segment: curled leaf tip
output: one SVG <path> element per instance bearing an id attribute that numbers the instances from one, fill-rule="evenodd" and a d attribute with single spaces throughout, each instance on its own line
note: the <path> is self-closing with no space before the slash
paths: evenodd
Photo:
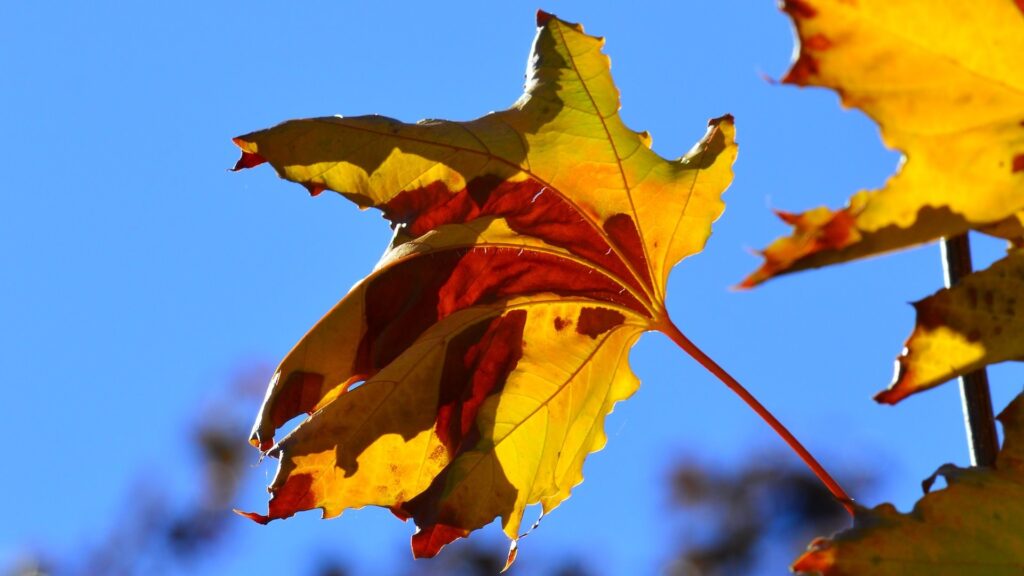
<path id="1" fill-rule="evenodd" d="M 257 513 L 251 512 L 246 512 L 239 509 L 233 509 L 232 511 L 236 514 L 254 521 L 262 525 L 268 524 L 272 519 L 271 517 Z"/>
<path id="2" fill-rule="evenodd" d="M 245 169 L 251 168 L 265 163 L 267 161 L 263 157 L 257 154 L 248 152 L 243 150 L 242 154 L 235 164 L 231 169 L 231 171 L 236 172 Z"/>
<path id="3" fill-rule="evenodd" d="M 258 436 L 254 436 L 249 439 L 250 445 L 260 450 L 261 453 L 266 453 L 273 445 L 273 441 L 265 441 L 261 440 Z"/>
<path id="4" fill-rule="evenodd" d="M 232 138 L 232 142 L 243 152 L 234 166 L 230 171 L 237 171 L 257 166 L 267 161 L 264 157 L 257 153 L 257 146 L 252 142 L 247 140 L 245 136 Z"/>
<path id="5" fill-rule="evenodd" d="M 413 536 L 411 542 L 412 551 L 415 558 L 433 558 L 446 545 L 469 534 L 469 530 L 442 524 L 438 524 L 431 526 L 425 527 L 417 531 Z"/>
<path id="6" fill-rule="evenodd" d="M 517 540 L 511 540 L 510 545 L 505 564 L 500 573 L 504 573 L 508 571 L 514 563 L 517 557 L 518 553 L 518 547 Z"/>
<path id="7" fill-rule="evenodd" d="M 808 550 L 803 554 L 791 565 L 790 570 L 799 573 L 812 573 L 816 572 L 821 573 L 831 569 L 835 563 L 835 551 L 830 542 L 823 538 L 817 538 L 808 546 Z"/>
<path id="8" fill-rule="evenodd" d="M 709 119 L 708 124 L 710 126 L 716 126 L 722 123 L 735 124 L 735 118 L 731 113 L 727 113 L 719 117 Z"/>
<path id="9" fill-rule="evenodd" d="M 881 404 L 894 405 L 898 403 L 908 395 L 898 388 L 890 388 L 877 393 L 873 396 L 873 400 Z"/>

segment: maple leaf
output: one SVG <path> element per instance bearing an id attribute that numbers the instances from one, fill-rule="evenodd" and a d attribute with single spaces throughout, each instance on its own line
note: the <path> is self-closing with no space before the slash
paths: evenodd
<path id="1" fill-rule="evenodd" d="M 1024 251 L 1017 249 L 985 270 L 971 274 L 952 288 L 944 289 L 914 304 L 917 314 L 916 326 L 898 360 L 896 376 L 890 388 L 875 396 L 880 402 L 895 403 L 910 395 L 994 363 L 1024 358 L 1024 319 L 1017 308 L 1019 299 L 1024 303 Z"/>
<path id="2" fill-rule="evenodd" d="M 926 493 L 909 514 L 901 514 L 889 503 L 871 509 L 859 508 L 852 528 L 827 539 L 816 539 L 792 567 L 793 571 L 831 576 L 864 575 L 935 576 L 973 574 L 992 576 L 1019 574 L 1024 570 L 1024 395 L 1020 395 L 998 416 L 1004 427 L 1005 439 L 994 468 L 961 468 L 946 464 L 922 484 Z M 945 477 L 947 488 L 928 493 L 938 476 Z"/>
<path id="3" fill-rule="evenodd" d="M 447 543 L 499 518 L 515 549 L 525 506 L 540 502 L 545 514 L 558 505 L 582 479 L 583 458 L 604 445 L 603 421 L 614 405 L 639 387 L 627 361 L 628 350 L 643 331 L 657 329 L 692 347 L 668 318 L 664 302 L 668 272 L 678 261 L 701 250 L 724 207 L 720 196 L 731 181 L 736 150 L 732 117 L 713 119 L 704 138 L 679 160 L 667 161 L 650 150 L 651 138 L 624 126 L 602 39 L 586 35 L 581 27 L 540 12 L 523 95 L 511 108 L 467 122 L 432 120 L 411 124 L 380 116 L 296 120 L 234 139 L 243 152 L 236 169 L 270 163 L 281 177 L 303 184 L 313 195 L 333 189 L 362 207 L 377 207 L 393 225 L 396 238 L 373 272 L 350 291 L 286 356 L 272 381 L 252 434 L 252 444 L 280 459 L 267 514 L 245 514 L 261 523 L 318 507 L 326 518 L 366 505 L 384 506 L 419 526 L 411 544 L 416 557 L 432 557 Z M 311 414 L 280 441 L 273 440 L 282 424 L 301 414 Z"/>
<path id="4" fill-rule="evenodd" d="M 978 2 L 859 0 L 784 0 L 784 9 L 793 19 L 799 38 L 799 52 L 783 82 L 803 86 L 821 86 L 837 90 L 845 106 L 859 108 L 880 124 L 885 145 L 904 151 L 904 162 L 882 189 L 855 193 L 845 208 L 835 211 L 822 207 L 800 214 L 778 213 L 794 229 L 791 236 L 778 239 L 763 251 L 764 264 L 740 284 L 749 288 L 777 275 L 837 263 L 961 234 L 969 229 L 990 230 L 1024 210 L 1024 4 L 1010 0 L 983 0 Z"/>

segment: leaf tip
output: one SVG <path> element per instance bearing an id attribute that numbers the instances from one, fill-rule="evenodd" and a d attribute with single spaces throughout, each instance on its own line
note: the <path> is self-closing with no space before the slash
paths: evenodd
<path id="1" fill-rule="evenodd" d="M 772 209 L 772 211 L 775 215 L 786 223 L 792 226 L 797 226 L 800 222 L 800 215 L 796 213 L 778 209 Z"/>
<path id="2" fill-rule="evenodd" d="M 506 562 L 500 573 L 502 574 L 506 573 L 513 564 L 517 558 L 518 550 L 517 540 L 511 540 L 510 547 L 507 556 Z"/>
<path id="3" fill-rule="evenodd" d="M 714 152 L 713 156 L 716 158 L 721 151 L 730 146 L 736 147 L 735 137 L 736 135 L 735 118 L 731 113 L 727 113 L 719 117 L 709 119 L 708 124 L 708 131 L 712 139 L 711 143 L 716 145 L 711 147 L 710 151 Z M 719 138 L 719 142 L 714 141 Z"/>
<path id="4" fill-rule="evenodd" d="M 262 164 L 266 162 L 266 159 L 257 154 L 248 152 L 243 150 L 242 154 L 230 171 L 235 172 L 245 169 L 251 168 Z"/>
<path id="5" fill-rule="evenodd" d="M 802 555 L 791 565 L 790 570 L 797 573 L 810 573 L 815 572 L 822 573 L 834 566 L 835 562 L 835 551 L 830 542 L 823 538 L 817 538 L 808 546 L 808 550 Z"/>
<path id="6" fill-rule="evenodd" d="M 238 171 L 243 169 L 252 168 L 268 161 L 256 152 L 256 145 L 242 137 L 235 137 L 231 141 L 242 150 L 242 154 L 234 166 L 230 171 Z"/>
<path id="7" fill-rule="evenodd" d="M 411 544 L 414 558 L 433 558 L 445 546 L 457 539 L 468 536 L 469 530 L 443 524 L 437 524 L 419 529 L 412 537 Z"/>
<path id="8" fill-rule="evenodd" d="M 262 525 L 267 524 L 273 519 L 269 516 L 251 512 L 246 512 L 239 509 L 233 509 L 232 511 L 236 514 L 254 521 Z"/>
<path id="9" fill-rule="evenodd" d="M 708 122 L 709 127 L 717 126 L 723 123 L 731 125 L 735 125 L 735 117 L 731 113 L 727 113 L 719 117 L 710 119 Z"/>
<path id="10" fill-rule="evenodd" d="M 758 283 L 755 277 L 756 273 L 752 273 L 746 277 L 741 281 L 731 287 L 731 290 L 738 291 L 746 291 L 756 287 Z"/>
<path id="11" fill-rule="evenodd" d="M 259 450 L 262 454 L 266 454 L 274 445 L 275 443 L 273 438 L 263 438 L 260 432 L 254 430 L 249 439 L 250 445 Z"/>
<path id="12" fill-rule="evenodd" d="M 873 399 L 880 404 L 895 405 L 907 396 L 908 394 L 902 387 L 895 383 L 893 386 L 876 394 Z"/>
<path id="13" fill-rule="evenodd" d="M 308 192 L 311 197 L 315 197 L 322 193 L 323 191 L 327 189 L 325 185 L 321 183 L 311 182 L 303 182 L 302 185 L 306 188 Z"/>
<path id="14" fill-rule="evenodd" d="M 759 71 L 758 74 L 761 80 L 771 86 L 775 86 L 780 84 L 780 80 L 763 71 Z"/>
<path id="15" fill-rule="evenodd" d="M 762 284 L 773 276 L 773 271 L 769 265 L 766 263 L 746 277 L 734 287 L 737 290 L 748 290 L 756 287 Z"/>
<path id="16" fill-rule="evenodd" d="M 536 22 L 538 27 L 545 26 L 551 19 L 556 18 L 553 14 L 547 12 L 541 9 L 538 9 L 536 15 Z"/>

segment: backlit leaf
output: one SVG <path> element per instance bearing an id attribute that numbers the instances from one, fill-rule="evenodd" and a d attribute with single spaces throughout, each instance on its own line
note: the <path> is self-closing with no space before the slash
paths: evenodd
<path id="1" fill-rule="evenodd" d="M 917 324 L 897 364 L 896 378 L 890 388 L 876 396 L 877 401 L 894 404 L 909 395 L 938 385 L 948 380 L 998 362 L 1024 359 L 1024 314 L 1018 305 L 1024 306 L 1024 252 L 1017 250 L 987 269 L 970 275 L 953 288 L 941 290 L 935 294 L 916 303 Z"/>
<path id="2" fill-rule="evenodd" d="M 799 37 L 799 53 L 783 81 L 802 86 L 821 86 L 837 90 L 845 106 L 859 108 L 880 124 L 885 144 L 905 153 L 903 164 L 882 189 L 856 192 L 845 208 L 835 211 L 822 207 L 800 214 L 779 213 L 783 220 L 794 228 L 791 236 L 778 239 L 763 252 L 764 264 L 741 284 L 748 288 L 780 274 L 842 262 L 997 225 L 1024 209 L 1024 5 L 1013 0 L 980 0 L 976 2 L 922 0 L 785 0 L 784 8 L 794 21 Z"/>
<path id="3" fill-rule="evenodd" d="M 927 493 L 938 476 L 943 476 L 948 487 L 925 494 L 909 514 L 900 514 L 892 505 L 884 504 L 869 510 L 860 507 L 855 517 L 854 527 L 827 539 L 816 539 L 792 567 L 795 572 L 828 576 L 957 576 L 971 574 L 990 576 L 1016 575 L 1024 572 L 1024 396 L 1018 396 L 999 417 L 1004 427 L 1005 439 L 994 469 L 943 466 L 923 484 Z"/>
<path id="4" fill-rule="evenodd" d="M 243 152 L 236 169 L 269 163 L 282 177 L 304 185 L 313 195 L 333 189 L 362 207 L 379 208 L 395 229 L 395 239 L 375 269 L 311 330 L 280 364 L 252 433 L 253 444 L 281 460 L 267 514 L 246 514 L 261 523 L 317 507 L 329 518 L 347 509 L 377 504 L 417 523 L 413 553 L 423 558 L 498 517 L 512 543 L 519 537 L 524 507 L 538 502 L 550 512 L 582 481 L 583 458 L 604 445 L 603 421 L 615 403 L 630 396 L 639 385 L 627 362 L 628 350 L 643 331 L 670 326 L 664 303 L 668 272 L 678 261 L 701 250 L 724 206 L 719 197 L 731 180 L 736 150 L 732 117 L 711 120 L 706 136 L 679 160 L 667 161 L 650 150 L 650 136 L 627 129 L 618 114 L 619 100 L 600 38 L 585 35 L 581 27 L 539 12 L 538 31 L 528 65 L 525 92 L 511 108 L 467 122 L 432 120 L 409 124 L 381 116 L 296 120 L 234 139 Z M 276 443 L 280 426 L 303 413 L 310 416 Z"/>

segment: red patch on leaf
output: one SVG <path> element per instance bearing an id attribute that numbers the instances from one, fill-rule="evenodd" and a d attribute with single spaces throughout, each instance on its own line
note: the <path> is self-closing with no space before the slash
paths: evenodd
<path id="1" fill-rule="evenodd" d="M 618 304 L 646 314 L 643 305 L 613 280 L 571 260 L 537 252 L 478 248 L 469 250 L 452 250 L 416 257 L 389 267 L 367 287 L 364 315 L 366 328 L 354 368 L 355 373 L 370 377 L 404 351 L 430 326 L 451 314 L 474 305 L 494 303 L 511 297 L 549 292 L 561 296 L 574 296 Z"/>
<path id="2" fill-rule="evenodd" d="M 944 316 L 941 310 L 934 306 L 933 300 L 925 299 L 911 304 L 915 308 L 917 324 L 921 327 L 928 330 L 933 330 L 942 325 L 944 321 Z"/>
<path id="3" fill-rule="evenodd" d="M 555 16 L 542 10 L 538 10 L 536 14 L 536 22 L 538 27 L 542 26 L 546 24 Z"/>
<path id="4" fill-rule="evenodd" d="M 458 222 L 467 222 L 478 216 L 479 211 L 466 192 L 452 193 L 443 182 L 434 182 L 423 187 L 403 192 L 397 195 L 381 207 L 385 217 L 393 222 L 404 224 L 410 235 L 419 236 L 444 224 Z"/>
<path id="5" fill-rule="evenodd" d="M 438 315 L 442 317 L 476 304 L 494 302 L 515 296 L 551 292 L 563 296 L 577 296 L 620 304 L 645 314 L 643 305 L 614 281 L 574 261 L 540 252 L 486 249 L 474 248 L 462 257 L 439 292 Z"/>
<path id="6" fill-rule="evenodd" d="M 1013 158 L 1012 165 L 1012 173 L 1016 173 L 1024 170 L 1024 154 L 1018 154 Z M 1019 2 L 1024 2 L 1024 0 L 1019 0 Z M 1021 9 L 1024 10 L 1024 8 Z"/>
<path id="7" fill-rule="evenodd" d="M 413 536 L 411 541 L 414 558 L 432 558 L 446 545 L 459 538 L 465 537 L 469 534 L 468 530 L 442 524 L 438 524 L 422 528 Z"/>
<path id="8" fill-rule="evenodd" d="M 649 287 L 653 286 L 644 249 L 638 230 L 632 218 L 626 214 L 620 213 L 607 218 L 603 227 L 611 239 L 633 265 L 634 269 L 641 275 L 641 279 Z"/>
<path id="9" fill-rule="evenodd" d="M 581 310 L 577 321 L 576 328 L 577 333 L 589 336 L 595 339 L 600 335 L 623 323 L 625 319 L 624 315 L 617 311 L 605 308 L 598 308 L 586 307 Z"/>
<path id="10" fill-rule="evenodd" d="M 825 50 L 831 47 L 832 43 L 827 37 L 819 33 L 802 40 L 802 45 L 810 49 L 818 51 Z"/>
<path id="11" fill-rule="evenodd" d="M 569 325 L 569 321 L 560 317 L 556 317 L 554 320 L 554 326 L 557 331 L 561 331 Z"/>
<path id="12" fill-rule="evenodd" d="M 255 513 L 237 511 L 235 512 L 261 524 L 266 524 L 272 520 L 290 517 L 297 512 L 311 509 L 316 506 L 316 498 L 311 489 L 313 478 L 307 474 L 296 474 L 288 477 L 284 485 L 273 491 L 267 516 Z"/>
<path id="13" fill-rule="evenodd" d="M 776 211 L 777 216 L 785 222 L 795 228 L 797 235 L 814 230 L 813 247 L 808 250 L 809 254 L 827 249 L 837 249 L 845 247 L 854 240 L 853 232 L 856 226 L 856 219 L 849 209 L 843 209 L 831 214 L 829 220 L 821 226 L 815 221 L 809 220 L 807 214 L 799 214 L 781 211 Z"/>
<path id="14" fill-rule="evenodd" d="M 821 235 L 816 242 L 822 250 L 826 248 L 842 248 L 849 244 L 852 240 L 852 231 L 855 227 L 855 220 L 852 214 L 847 210 L 842 210 L 835 213 L 830 221 L 823 227 Z"/>
<path id="15" fill-rule="evenodd" d="M 816 76 L 819 72 L 819 65 L 817 60 L 802 49 L 797 59 L 782 79 L 782 82 L 797 85 L 804 86 L 809 83 L 812 76 Z"/>
<path id="16" fill-rule="evenodd" d="M 449 457 L 454 458 L 466 439 L 472 444 L 478 435 L 475 428 L 477 414 L 485 399 L 503 388 L 508 376 L 515 368 L 522 355 L 524 330 L 527 314 L 525 310 L 514 310 L 489 322 L 482 322 L 461 333 L 449 343 L 442 373 L 435 428 L 438 437 L 448 450 Z"/>
<path id="17" fill-rule="evenodd" d="M 266 162 L 266 159 L 261 156 L 260 155 L 243 151 L 241 156 L 231 170 L 232 171 L 237 171 L 254 167 Z"/>
<path id="18" fill-rule="evenodd" d="M 508 182 L 494 176 L 484 176 L 470 180 L 465 189 L 451 192 L 442 182 L 403 192 L 381 207 L 386 217 L 393 222 L 405 225 L 408 233 L 415 237 L 446 224 L 465 223 L 486 216 L 503 217 L 510 228 L 517 233 L 538 238 L 549 244 L 562 248 L 606 270 L 637 291 L 642 292 L 641 285 L 617 255 L 613 253 L 603 236 L 576 207 L 566 201 L 558 192 L 532 180 L 520 182 Z M 622 215 L 629 222 L 612 222 L 616 233 L 622 234 L 623 249 L 639 247 L 639 236 L 629 216 Z"/>
<path id="19" fill-rule="evenodd" d="M 817 16 L 817 10 L 807 2 L 804 0 L 785 0 L 782 7 L 782 10 L 795 17 L 806 18 L 808 19 Z"/>
<path id="20" fill-rule="evenodd" d="M 392 512 L 392 514 L 400 520 L 405 521 L 412 517 L 403 508 L 403 502 L 398 503 L 387 508 Z"/>
<path id="21" fill-rule="evenodd" d="M 301 184 L 307 189 L 307 190 L 311 197 L 316 197 L 325 190 L 326 190 L 326 186 L 320 183 L 305 182 Z"/>

